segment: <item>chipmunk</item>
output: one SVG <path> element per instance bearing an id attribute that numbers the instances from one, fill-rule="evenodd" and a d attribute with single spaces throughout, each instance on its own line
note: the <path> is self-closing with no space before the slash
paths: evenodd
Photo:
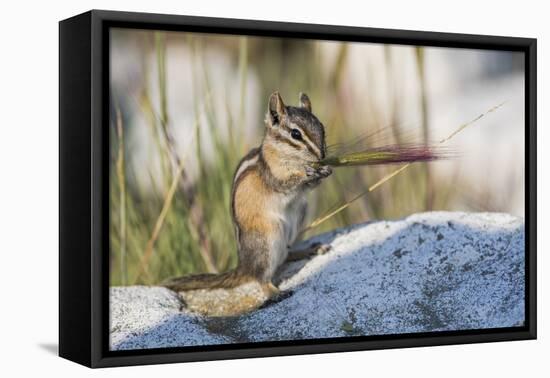
<path id="1" fill-rule="evenodd" d="M 262 293 L 259 300 L 248 300 L 246 304 L 237 306 L 238 310 L 233 310 L 228 312 L 241 312 L 258 307 L 267 299 L 271 299 L 279 294 L 279 290 L 272 282 L 275 273 L 288 257 L 290 247 L 297 237 L 303 225 L 307 207 L 305 193 L 320 184 L 321 180 L 329 176 L 333 172 L 329 166 L 312 167 L 317 163 L 325 157 L 326 149 L 324 126 L 312 112 L 311 102 L 307 95 L 300 93 L 298 107 L 286 106 L 279 93 L 275 92 L 270 96 L 265 121 L 266 125 L 264 138 L 260 146 L 251 150 L 239 163 L 233 178 L 231 201 L 231 213 L 238 249 L 238 264 L 235 269 L 221 274 L 200 274 L 172 279 L 164 283 L 164 286 L 178 292 L 200 290 L 203 296 L 207 290 L 222 289 L 226 290 L 222 296 L 227 297 L 227 290 L 251 283 Z M 327 247 L 315 245 L 304 250 L 291 253 L 291 259 L 298 259 L 310 256 L 317 251 L 324 251 Z M 207 308 L 199 312 L 212 313 Z"/>

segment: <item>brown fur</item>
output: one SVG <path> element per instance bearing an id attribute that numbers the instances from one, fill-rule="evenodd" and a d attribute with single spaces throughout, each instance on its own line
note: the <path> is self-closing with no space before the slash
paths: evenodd
<path id="1" fill-rule="evenodd" d="M 251 278 L 238 273 L 237 270 L 232 270 L 227 272 L 219 274 L 214 274 L 208 273 L 174 278 L 164 282 L 163 286 L 175 291 L 183 291 L 196 289 L 200 288 L 205 289 L 209 289 L 221 287 L 232 288 L 253 280 Z"/>

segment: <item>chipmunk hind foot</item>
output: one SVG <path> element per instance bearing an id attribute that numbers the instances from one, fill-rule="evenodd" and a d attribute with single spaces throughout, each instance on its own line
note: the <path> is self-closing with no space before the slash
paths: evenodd
<path id="1" fill-rule="evenodd" d="M 296 261 L 310 258 L 316 256 L 325 254 L 331 250 L 332 248 L 330 244 L 327 244 L 316 242 L 302 249 L 290 249 L 287 259 L 288 262 Z"/>

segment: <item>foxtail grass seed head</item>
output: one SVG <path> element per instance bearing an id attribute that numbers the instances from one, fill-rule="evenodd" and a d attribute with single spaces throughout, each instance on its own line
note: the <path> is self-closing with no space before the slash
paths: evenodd
<path id="1" fill-rule="evenodd" d="M 425 145 L 390 145 L 388 146 L 374 148 L 356 152 L 345 153 L 338 156 L 329 156 L 319 162 L 319 165 L 327 165 L 335 167 L 393 164 L 404 163 L 423 162 L 444 159 L 452 157 L 452 151 L 440 147 L 436 147 Z"/>

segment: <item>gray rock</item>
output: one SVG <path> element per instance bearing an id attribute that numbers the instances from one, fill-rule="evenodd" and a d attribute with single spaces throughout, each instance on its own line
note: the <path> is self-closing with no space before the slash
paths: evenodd
<path id="1" fill-rule="evenodd" d="M 260 341 L 389 334 L 522 326 L 524 319 L 525 270 L 524 265 L 525 244 L 523 219 L 504 214 L 431 212 L 413 215 L 403 220 L 373 222 L 338 230 L 312 238 L 305 243 L 319 242 L 331 244 L 330 252 L 306 261 L 294 262 L 283 267 L 279 275 L 279 287 L 288 294 L 285 298 L 246 315 L 222 318 L 196 316 L 185 310 L 177 294 L 159 287 L 111 287 L 111 345 L 113 349 L 129 349 Z"/>

